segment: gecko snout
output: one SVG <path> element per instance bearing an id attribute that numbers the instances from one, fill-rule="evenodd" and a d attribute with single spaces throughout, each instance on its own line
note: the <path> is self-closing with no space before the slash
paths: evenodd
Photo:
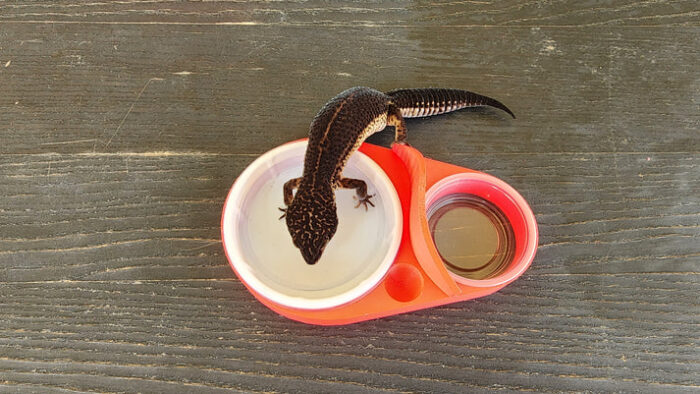
<path id="1" fill-rule="evenodd" d="M 326 247 L 330 240 L 332 235 L 324 234 L 312 234 L 315 236 L 309 236 L 309 233 L 302 233 L 300 237 L 293 237 L 294 244 L 300 251 L 306 263 L 310 265 L 316 264 L 321 257 Z"/>
<path id="2" fill-rule="evenodd" d="M 294 244 L 300 251 L 306 263 L 312 265 L 318 262 L 326 247 L 336 232 L 338 224 L 338 220 L 335 208 L 335 204 L 323 204 L 320 198 L 315 198 L 304 201 L 302 193 L 302 198 L 295 199 L 289 208 L 286 213 L 286 218 L 287 226 Z"/>
<path id="3" fill-rule="evenodd" d="M 303 257 L 307 264 L 312 265 L 316 264 L 320 258 L 323 252 L 323 248 L 321 249 L 300 249 Z"/>

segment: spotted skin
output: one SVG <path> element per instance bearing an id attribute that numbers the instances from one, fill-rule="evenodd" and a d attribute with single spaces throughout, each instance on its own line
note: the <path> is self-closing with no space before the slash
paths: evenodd
<path id="1" fill-rule="evenodd" d="M 284 186 L 283 195 L 286 208 L 280 208 L 295 246 L 299 249 L 307 264 L 315 264 L 320 258 L 326 246 L 337 230 L 338 221 L 334 191 L 338 188 L 355 189 L 359 206 L 374 206 L 364 180 L 344 178 L 342 172 L 349 158 L 370 135 L 381 131 L 387 126 L 395 127 L 395 142 L 405 143 L 406 129 L 404 118 L 429 116 L 449 112 L 468 107 L 489 106 L 502 109 L 514 117 L 513 113 L 504 105 L 496 100 L 467 91 L 452 89 L 403 89 L 385 93 L 366 87 L 355 87 L 344 91 L 329 101 L 318 113 L 311 124 L 302 177 L 289 180 Z"/>

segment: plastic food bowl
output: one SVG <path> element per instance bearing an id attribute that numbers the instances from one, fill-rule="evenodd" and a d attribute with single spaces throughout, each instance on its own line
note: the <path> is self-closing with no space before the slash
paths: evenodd
<path id="1" fill-rule="evenodd" d="M 395 144 L 389 149 L 364 143 L 351 157 L 344 172 L 344 176 L 366 180 L 376 206 L 367 210 L 355 208 L 354 190 L 336 190 L 339 219 L 339 229 L 316 265 L 307 265 L 295 247 L 277 208 L 283 205 L 283 183 L 301 174 L 306 141 L 296 141 L 272 150 L 253 162 L 235 182 L 226 201 L 222 218 L 222 237 L 228 260 L 241 281 L 258 300 L 271 309 L 286 317 L 311 324 L 330 325 L 348 324 L 486 296 L 499 290 L 522 274 L 532 262 L 538 245 L 537 225 L 533 212 L 520 194 L 504 182 L 488 174 L 426 158 L 417 150 L 407 145 Z"/>

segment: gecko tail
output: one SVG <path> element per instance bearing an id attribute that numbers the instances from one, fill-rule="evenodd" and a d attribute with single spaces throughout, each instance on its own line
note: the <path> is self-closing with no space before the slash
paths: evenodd
<path id="1" fill-rule="evenodd" d="M 400 110 L 403 117 L 407 118 L 422 117 L 441 114 L 458 110 L 469 107 L 488 106 L 500 109 L 506 112 L 515 118 L 513 112 L 503 104 L 495 99 L 465 90 L 434 88 L 426 88 L 422 89 L 404 89 L 394 90 L 386 93 Z"/>

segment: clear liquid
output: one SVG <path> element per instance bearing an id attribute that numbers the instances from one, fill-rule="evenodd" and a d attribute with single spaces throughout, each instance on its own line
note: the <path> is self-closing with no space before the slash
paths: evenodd
<path id="1" fill-rule="evenodd" d="M 515 245 L 514 234 L 511 226 L 505 216 L 495 205 L 480 197 L 469 194 L 453 194 L 441 198 L 429 207 L 427 215 L 431 235 L 447 269 L 453 273 L 465 278 L 478 280 L 492 278 L 501 273 L 513 260 Z"/>
<path id="2" fill-rule="evenodd" d="M 281 213 L 278 208 L 283 206 L 283 186 L 286 181 L 300 176 L 302 172 L 302 157 L 297 157 L 278 162 L 270 163 L 265 173 L 257 179 L 243 203 L 244 219 L 239 223 L 243 254 L 259 279 L 272 289 L 288 296 L 310 299 L 322 299 L 350 291 L 369 278 L 383 262 L 390 248 L 392 232 L 402 230 L 389 213 L 393 209 L 390 199 L 383 198 L 375 186 L 377 177 L 385 175 L 358 168 L 354 154 L 345 169 L 344 176 L 366 180 L 368 187 L 368 192 L 375 195 L 372 200 L 375 205 L 366 211 L 361 205 L 358 209 L 354 190 L 340 189 L 335 192 L 339 222 L 337 232 L 327 246 L 320 260 L 314 265 L 308 265 L 303 259 L 299 250 L 294 246 L 285 221 L 279 219 Z"/>

